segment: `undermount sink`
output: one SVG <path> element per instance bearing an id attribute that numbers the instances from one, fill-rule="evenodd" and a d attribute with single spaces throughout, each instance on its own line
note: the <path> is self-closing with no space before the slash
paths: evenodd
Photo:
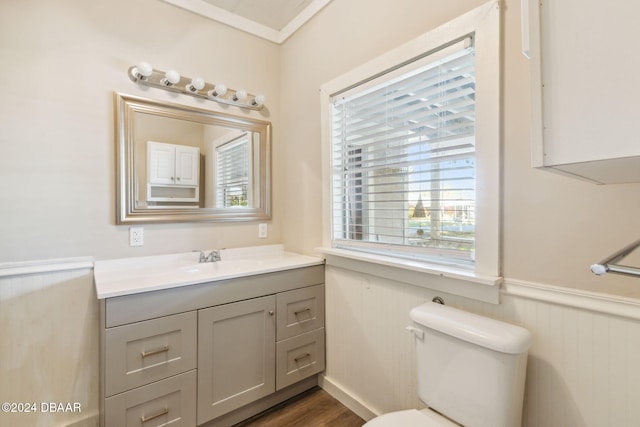
<path id="1" fill-rule="evenodd" d="M 198 252 L 96 261 L 94 265 L 94 275 L 97 294 L 99 299 L 208 282 L 212 282 L 246 276 L 322 264 L 324 259 L 284 251 L 282 244 L 220 250 L 221 261 L 200 263 Z M 211 251 L 203 251 L 207 254 Z"/>

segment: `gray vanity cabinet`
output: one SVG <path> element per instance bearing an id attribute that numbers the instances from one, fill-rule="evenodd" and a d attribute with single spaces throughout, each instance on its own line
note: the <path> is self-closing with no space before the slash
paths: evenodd
<path id="1" fill-rule="evenodd" d="M 275 295 L 263 297 L 209 308 L 198 311 L 198 423 L 201 424 L 275 392 Z"/>
<path id="2" fill-rule="evenodd" d="M 100 305 L 100 377 L 101 427 L 112 427 L 166 425 L 228 427 L 317 385 L 316 374 L 324 370 L 324 265 L 301 268 L 103 299 Z"/>

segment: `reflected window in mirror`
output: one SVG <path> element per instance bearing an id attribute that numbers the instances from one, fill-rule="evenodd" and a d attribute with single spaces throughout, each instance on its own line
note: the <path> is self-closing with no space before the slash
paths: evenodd
<path id="1" fill-rule="evenodd" d="M 249 160 L 251 155 L 249 136 L 245 133 L 237 137 L 233 138 L 216 147 L 216 207 L 220 208 L 235 207 L 246 207 L 252 204 L 249 188 L 252 173 Z"/>

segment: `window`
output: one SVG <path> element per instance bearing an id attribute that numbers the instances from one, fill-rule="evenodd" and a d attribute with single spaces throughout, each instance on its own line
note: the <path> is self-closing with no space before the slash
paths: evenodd
<path id="1" fill-rule="evenodd" d="M 470 37 L 430 55 L 425 58 L 395 71 L 394 77 L 382 76 L 375 83 L 356 88 L 333 97 L 331 122 L 332 140 L 333 239 L 336 246 L 372 251 L 395 252 L 399 256 L 428 258 L 436 256 L 471 262 L 474 254 L 475 218 L 475 54 Z"/>
<path id="2" fill-rule="evenodd" d="M 500 147 L 499 2 L 490 2 L 322 86 L 323 142 L 328 187 L 324 197 L 325 223 L 329 229 L 325 235 L 325 247 L 342 249 L 355 253 L 381 255 L 400 260 L 404 259 L 472 271 L 472 278 L 485 277 L 490 284 L 499 276 L 500 168 Z"/>
<path id="3" fill-rule="evenodd" d="M 220 208 L 233 207 L 248 207 L 248 190 L 250 179 L 250 146 L 247 134 L 224 144 L 216 148 L 216 169 L 217 173 L 216 182 L 216 206 Z"/>

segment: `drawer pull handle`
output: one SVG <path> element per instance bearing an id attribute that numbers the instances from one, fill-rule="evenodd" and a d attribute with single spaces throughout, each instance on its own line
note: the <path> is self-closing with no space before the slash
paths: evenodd
<path id="1" fill-rule="evenodd" d="M 304 308 L 304 309 L 296 311 L 294 311 L 294 315 L 297 317 L 300 314 L 305 312 L 309 312 L 310 314 L 311 310 L 310 308 Z"/>
<path id="2" fill-rule="evenodd" d="M 294 357 L 294 362 L 298 363 L 301 360 L 306 358 L 310 358 L 311 356 L 311 354 L 310 353 L 306 353 L 306 354 L 299 356 L 295 358 Z"/>
<path id="3" fill-rule="evenodd" d="M 152 420 L 168 414 L 170 409 L 166 408 L 164 410 L 156 414 L 147 417 L 143 415 L 141 418 L 141 423 L 145 423 Z"/>
<path id="4" fill-rule="evenodd" d="M 142 351 L 141 354 L 142 358 L 148 357 L 154 355 L 162 353 L 167 352 L 169 351 L 169 347 L 170 346 L 166 345 L 164 347 L 154 350 L 146 351 Z"/>

